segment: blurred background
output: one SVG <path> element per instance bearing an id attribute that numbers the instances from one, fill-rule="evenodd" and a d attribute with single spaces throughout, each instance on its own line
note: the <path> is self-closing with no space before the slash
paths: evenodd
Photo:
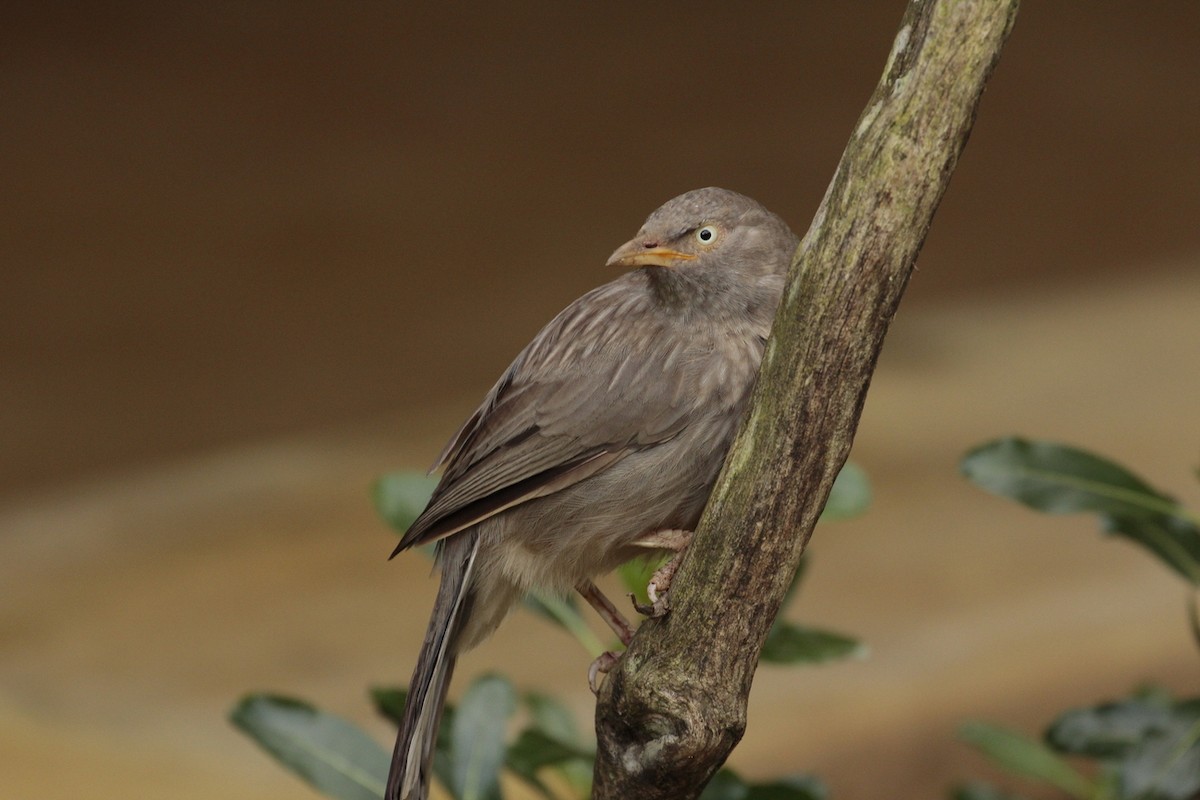
<path id="1" fill-rule="evenodd" d="M 549 2 L 469 7 L 291 2 L 182 4 L 133 1 L 6 8 L 0 57 L 0 259 L 0 753 L 3 796 L 282 798 L 312 796 L 224 722 L 227 707 L 252 688 L 298 694 L 391 735 L 367 710 L 366 685 L 407 681 L 436 585 L 419 555 L 386 562 L 393 540 L 369 507 L 367 488 L 382 471 L 425 467 L 515 353 L 563 304 L 611 277 L 602 264 L 658 204 L 685 190 L 715 184 L 751 194 L 804 231 L 888 54 L 904 3 L 606 4 L 603 9 Z M 872 474 L 877 502 L 863 519 L 818 530 L 798 618 L 862 635 L 872 655 L 851 665 L 759 671 L 745 739 L 730 763 L 754 778 L 815 770 L 839 797 L 940 797 L 954 779 L 988 771 L 953 735 L 960 720 L 981 716 L 1034 733 L 1059 710 L 1119 695 L 1148 679 L 1194 693 L 1197 661 L 1186 630 L 1183 585 L 1134 548 L 1101 540 L 1091 519 L 1045 519 L 965 486 L 955 465 L 968 446 L 1009 432 L 1064 440 L 1110 455 L 1196 507 L 1200 266 L 1200 4 L 1182 0 L 1151 4 L 1027 3 L 986 95 L 970 143 L 936 219 L 881 361 L 852 456 Z M 563 695 L 588 726 L 587 656 L 566 637 L 522 615 L 462 662 L 456 688 L 488 669 Z"/>

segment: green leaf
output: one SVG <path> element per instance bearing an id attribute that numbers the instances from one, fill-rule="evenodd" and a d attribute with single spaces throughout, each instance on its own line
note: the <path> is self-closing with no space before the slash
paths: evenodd
<path id="1" fill-rule="evenodd" d="M 530 716 L 532 728 L 560 741 L 573 745 L 579 745 L 582 741 L 574 717 L 568 708 L 552 696 L 537 692 L 528 692 L 523 699 Z"/>
<path id="2" fill-rule="evenodd" d="M 777 619 L 768 636 L 761 655 L 763 661 L 779 664 L 790 664 L 801 663 L 816 664 L 849 657 L 864 657 L 867 652 L 865 646 L 855 639 L 838 633 L 796 625 Z"/>
<path id="3" fill-rule="evenodd" d="M 1118 465 L 1079 449 L 1053 443 L 1011 437 L 983 445 L 969 452 L 961 464 L 962 473 L 983 488 L 1017 500 L 1035 509 L 1051 513 L 1068 513 L 1089 511 L 1129 516 L 1155 516 L 1175 513 L 1179 508 L 1174 501 L 1154 491 L 1149 485 Z"/>
<path id="4" fill-rule="evenodd" d="M 535 591 L 526 595 L 522 602 L 526 609 L 562 628 L 572 635 L 576 640 L 593 658 L 597 657 L 607 649 L 587 624 L 580 611 L 574 595 L 563 597 L 555 594 Z"/>
<path id="5" fill-rule="evenodd" d="M 1164 708 L 1168 708 L 1175 704 L 1175 700 L 1170 690 L 1160 685 L 1151 682 L 1141 684 L 1131 692 L 1131 699 L 1135 699 L 1146 703 Z"/>
<path id="6" fill-rule="evenodd" d="M 699 800 L 745 800 L 749 791 L 749 787 L 733 769 L 722 768 L 713 777 L 700 795 Z"/>
<path id="7" fill-rule="evenodd" d="M 656 556 L 642 556 L 623 563 L 616 570 L 623 586 L 629 593 L 633 594 L 639 603 L 648 604 L 649 602 L 646 591 L 649 582 L 655 571 L 673 557 L 670 553 Z"/>
<path id="8" fill-rule="evenodd" d="M 590 796 L 594 756 L 594 745 L 585 742 L 579 732 L 573 715 L 564 705 L 554 698 L 537 692 L 530 692 L 524 698 L 531 720 L 531 729 L 540 732 L 550 738 L 575 748 L 586 756 L 581 759 L 552 765 L 576 791 L 580 797 Z"/>
<path id="9" fill-rule="evenodd" d="M 569 755 L 562 755 L 563 749 L 558 747 L 558 743 L 544 734 L 533 729 L 527 729 L 518 736 L 516 741 L 509 746 L 506 756 L 505 766 L 529 784 L 548 800 L 554 800 L 553 794 L 537 773 L 542 768 L 569 758 Z"/>
<path id="10" fill-rule="evenodd" d="M 780 616 L 775 621 L 765 643 L 761 658 L 764 662 L 784 664 L 795 663 L 818 663 L 849 657 L 866 657 L 867 647 L 857 640 L 842 634 L 795 625 Z M 811 557 L 806 553 L 801 559 L 783 600 L 781 610 L 786 608 L 793 600 L 806 574 Z"/>
<path id="11" fill-rule="evenodd" d="M 295 699 L 265 694 L 254 694 L 244 698 L 230 713 L 231 722 L 248 735 L 286 767 L 323 793 L 340 800 L 377 800 L 383 796 L 389 765 L 389 756 L 375 741 L 349 722 Z"/>
<path id="12" fill-rule="evenodd" d="M 374 687 L 369 690 L 370 698 L 377 712 L 399 727 L 402 721 L 404 707 L 407 699 L 407 690 L 399 687 Z"/>
<path id="13" fill-rule="evenodd" d="M 1153 553 L 1180 575 L 1196 586 L 1200 586 L 1200 530 L 1190 522 L 1177 517 L 1162 517 L 1155 519 L 1122 518 L 1110 516 L 1103 521 L 1106 532 L 1124 536 L 1141 545 Z"/>
<path id="14" fill-rule="evenodd" d="M 976 781 L 972 781 L 956 787 L 951 792 L 952 800 L 1025 800 L 1024 796 L 1004 791 L 987 783 Z"/>
<path id="15" fill-rule="evenodd" d="M 377 512 L 391 527 L 403 534 L 424 509 L 438 481 L 436 477 L 417 472 L 406 471 L 385 474 L 376 480 L 371 489 L 372 499 Z"/>
<path id="16" fill-rule="evenodd" d="M 959 729 L 959 737 L 1011 772 L 1048 783 L 1081 800 L 1091 797 L 1094 789 L 1091 783 L 1044 744 L 1019 733 L 983 722 L 968 722 Z"/>
<path id="17" fill-rule="evenodd" d="M 871 501 L 872 494 L 869 480 L 864 470 L 852 462 L 846 462 L 835 479 L 828 499 L 819 520 L 825 522 L 842 520 L 858 516 L 865 512 Z"/>
<path id="18" fill-rule="evenodd" d="M 505 733 L 509 719 L 516 710 L 517 696 L 511 684 L 506 678 L 488 674 L 476 680 L 469 687 L 459 703 L 451 727 L 451 788 L 457 800 L 499 800 L 499 772 L 506 758 Z"/>
<path id="19" fill-rule="evenodd" d="M 594 754 L 587 750 L 548 735 L 544 732 L 533 728 L 526 728 L 508 750 L 506 764 L 513 772 L 544 792 L 545 788 L 537 774 L 542 769 L 553 766 L 563 766 L 569 763 L 591 764 Z"/>
<path id="20" fill-rule="evenodd" d="M 1193 584 L 1200 585 L 1200 529 L 1195 518 L 1170 497 L 1157 491 L 1120 466 L 1084 451 L 1052 443 L 1009 438 L 983 445 L 969 452 L 960 465 L 963 474 L 982 488 L 1047 513 L 1093 512 L 1100 515 L 1104 530 L 1124 536 L 1144 546 Z"/>
<path id="21" fill-rule="evenodd" d="M 828 795 L 827 789 L 821 781 L 814 776 L 801 775 L 784 778 L 780 780 L 764 783 L 750 784 L 749 790 L 745 796 L 745 800 L 824 800 Z"/>
<path id="22" fill-rule="evenodd" d="M 700 796 L 700 800 L 825 800 L 828 794 L 827 790 L 823 783 L 813 776 L 801 775 L 788 777 L 775 781 L 753 784 L 746 781 L 731 769 L 723 768 L 717 772 Z"/>
<path id="23" fill-rule="evenodd" d="M 1047 733 L 1049 743 L 1063 752 L 1093 757 L 1114 764 L 1120 777 L 1121 792 L 1124 797 L 1185 799 L 1193 797 L 1200 789 L 1200 699 L 1165 704 L 1159 700 L 1136 698 L 1068 712 L 1055 721 Z"/>
<path id="24" fill-rule="evenodd" d="M 1121 765 L 1121 787 L 1123 796 L 1148 800 L 1193 800 L 1200 791 L 1200 720 L 1192 718 L 1190 726 L 1176 716 L 1168 729 L 1148 733 L 1146 737 Z"/>
<path id="25" fill-rule="evenodd" d="M 1172 713 L 1171 707 L 1136 699 L 1105 704 L 1091 708 L 1071 710 L 1059 716 L 1046 733 L 1046 741 L 1059 752 L 1109 760 L 1117 759 L 1127 755 L 1144 739 L 1148 732 L 1162 728 L 1168 721 Z"/>

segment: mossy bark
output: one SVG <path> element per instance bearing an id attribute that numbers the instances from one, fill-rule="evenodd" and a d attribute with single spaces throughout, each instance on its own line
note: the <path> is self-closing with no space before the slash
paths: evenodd
<path id="1" fill-rule="evenodd" d="M 600 693 L 596 716 L 598 743 L 594 796 L 600 800 L 684 800 L 698 796 L 745 730 L 747 701 L 759 653 L 836 475 L 848 455 L 878 354 L 935 212 L 972 127 L 980 97 L 1015 20 L 1018 0 L 915 0 L 909 4 L 880 81 L 855 128 L 828 191 L 795 257 L 750 407 L 671 592 L 672 610 L 665 618 L 646 621 Z"/>

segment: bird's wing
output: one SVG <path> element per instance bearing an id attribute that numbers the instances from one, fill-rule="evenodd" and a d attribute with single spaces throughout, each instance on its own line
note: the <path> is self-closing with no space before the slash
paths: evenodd
<path id="1" fill-rule="evenodd" d="M 663 318 L 648 312 L 646 297 L 611 283 L 584 296 L 561 313 L 520 354 L 482 404 L 450 441 L 434 467 L 445 465 L 443 476 L 427 507 L 402 538 L 396 551 L 451 535 L 515 505 L 561 490 L 614 465 L 628 453 L 670 440 L 686 426 L 689 416 L 687 341 L 678 341 L 673 349 L 667 342 Z"/>

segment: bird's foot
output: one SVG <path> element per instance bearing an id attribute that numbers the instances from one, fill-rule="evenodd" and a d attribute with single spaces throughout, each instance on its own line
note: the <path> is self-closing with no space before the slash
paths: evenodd
<path id="1" fill-rule="evenodd" d="M 638 541 L 639 545 L 661 549 L 673 550 L 675 554 L 671 559 L 654 572 L 647 586 L 647 594 L 650 604 L 634 603 L 635 609 L 641 614 L 649 618 L 659 618 L 666 615 L 670 609 L 668 594 L 672 581 L 684 554 L 692 539 L 693 535 L 692 531 L 672 530 L 657 531 Z"/>
<path id="2" fill-rule="evenodd" d="M 676 556 L 655 571 L 647 585 L 647 596 L 651 603 L 647 604 L 638 603 L 634 595 L 630 595 L 635 609 L 639 614 L 652 619 L 664 617 L 670 610 L 668 593 L 672 579 L 678 567 L 679 556 Z"/>
<path id="3" fill-rule="evenodd" d="M 675 574 L 679 566 L 684 551 L 682 550 L 654 572 L 647 586 L 647 595 L 651 602 L 656 605 L 661 601 L 665 601 Z"/>
<path id="4" fill-rule="evenodd" d="M 606 676 L 618 662 L 621 655 L 613 651 L 606 651 L 594 660 L 589 667 L 588 674 L 588 682 L 593 694 L 598 694 L 601 683 L 601 676 Z"/>

